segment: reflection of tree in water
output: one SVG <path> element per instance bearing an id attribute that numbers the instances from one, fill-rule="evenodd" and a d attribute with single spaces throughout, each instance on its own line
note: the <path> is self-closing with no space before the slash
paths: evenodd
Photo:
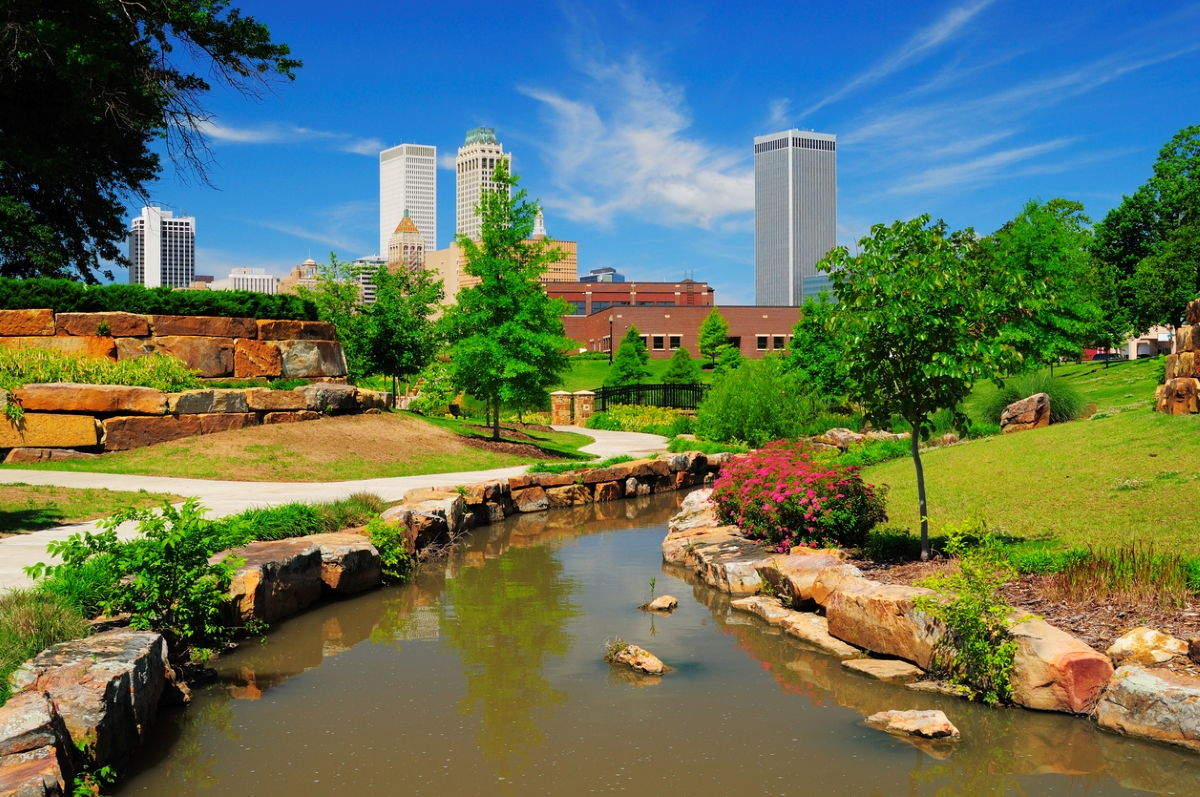
<path id="1" fill-rule="evenodd" d="M 970 739 L 961 744 L 946 761 L 937 761 L 917 751 L 917 764 L 909 775 L 911 793 L 916 794 L 918 786 L 928 784 L 938 785 L 934 797 L 991 797 L 1024 796 L 1025 792 L 1014 774 L 1017 762 L 1013 746 L 1013 717 L 1010 711 L 995 709 L 995 713 L 982 722 L 973 723 Z"/>
<path id="2" fill-rule="evenodd" d="M 205 743 L 210 734 L 217 733 L 232 741 L 238 741 L 240 737 L 233 729 L 233 712 L 230 698 L 224 689 L 214 688 L 197 697 L 186 710 L 180 709 L 177 715 L 164 722 L 165 717 L 159 719 L 161 726 L 155 729 L 156 740 L 153 755 L 166 765 L 166 778 L 172 785 L 171 794 L 177 797 L 197 797 L 219 783 L 220 779 L 213 769 L 219 765 L 218 754 L 212 751 L 206 752 Z"/>
<path id="3" fill-rule="evenodd" d="M 480 712 L 481 724 L 476 738 L 483 755 L 498 762 L 498 774 L 505 776 L 528 766 L 530 751 L 544 743 L 545 737 L 535 720 L 549 716 L 570 697 L 568 692 L 554 689 L 540 673 L 547 655 L 566 655 L 575 640 L 565 632 L 566 621 L 582 613 L 570 600 L 579 587 L 574 580 L 563 577 L 562 565 L 550 547 L 511 548 L 503 558 L 487 561 L 483 567 L 464 569 L 457 578 L 447 581 L 440 628 L 447 645 L 458 650 L 468 685 L 458 710 L 465 716 Z"/>

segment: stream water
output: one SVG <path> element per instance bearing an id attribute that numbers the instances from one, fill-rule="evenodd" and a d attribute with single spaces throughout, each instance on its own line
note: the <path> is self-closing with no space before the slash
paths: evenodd
<path id="1" fill-rule="evenodd" d="M 918 694 L 846 672 L 836 659 L 809 649 L 728 606 L 728 597 L 695 582 L 689 574 L 662 564 L 660 544 L 682 494 L 667 495 L 511 518 L 503 525 L 481 529 L 437 572 L 422 573 L 413 583 L 323 605 L 273 628 L 264 644 L 251 640 L 218 661 L 219 683 L 195 690 L 191 707 L 166 712 L 117 794 L 295 797 L 302 795 L 577 795 L 613 793 L 648 795 L 820 795 L 905 796 L 1200 794 L 1200 756 L 1102 733 L 1086 720 L 1020 710 L 992 710 L 940 695 Z M 864 726 L 863 715 L 890 708 L 941 708 L 960 729 L 964 740 L 953 749 L 924 749 Z M 641 644 L 674 669 L 660 679 L 635 678 L 602 662 L 604 641 L 616 637 Z M 670 617 L 644 614 L 636 606 L 651 595 L 651 577 L 657 594 L 675 594 L 681 605 Z"/>

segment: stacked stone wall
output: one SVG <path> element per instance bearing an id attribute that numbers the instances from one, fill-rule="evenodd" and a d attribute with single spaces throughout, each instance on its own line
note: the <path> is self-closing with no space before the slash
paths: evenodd
<path id="1" fill-rule="evenodd" d="M 1190 303 L 1187 309 L 1186 318 L 1188 324 L 1179 328 L 1176 337 L 1176 354 L 1168 354 L 1163 383 L 1156 390 L 1156 410 L 1163 413 L 1181 415 L 1200 413 L 1200 299 Z"/>

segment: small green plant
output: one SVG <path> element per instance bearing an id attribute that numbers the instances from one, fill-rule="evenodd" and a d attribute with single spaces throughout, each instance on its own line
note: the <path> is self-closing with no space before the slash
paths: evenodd
<path id="1" fill-rule="evenodd" d="M 110 766 L 104 766 L 96 769 L 85 763 L 75 775 L 72 786 L 72 797 L 101 797 L 106 789 L 116 783 L 116 773 Z M 91 762 L 94 758 L 93 751 L 84 740 L 80 740 L 75 743 L 79 753 L 79 759 L 85 762 Z"/>
<path id="2" fill-rule="evenodd" d="M 1051 577 L 1048 590 L 1055 599 L 1076 602 L 1115 602 L 1130 605 L 1156 605 L 1164 609 L 1182 609 L 1195 592 L 1193 576 L 1197 566 L 1178 553 L 1157 553 L 1152 543 L 1135 543 L 1118 547 L 1096 550 L 1091 548 L 1072 551 L 1065 555 L 1063 563 Z"/>
<path id="3" fill-rule="evenodd" d="M 399 524 L 391 523 L 376 516 L 367 524 L 366 531 L 371 543 L 379 551 L 381 562 L 381 571 L 385 580 L 392 583 L 405 583 L 411 578 L 416 567 L 416 560 L 413 554 L 408 550 L 407 529 Z"/>
<path id="4" fill-rule="evenodd" d="M 102 320 L 97 324 L 96 336 L 103 337 L 111 337 L 112 335 L 111 328 L 107 320 Z"/>
<path id="5" fill-rule="evenodd" d="M 613 662 L 620 653 L 629 647 L 629 643 L 618 637 L 605 641 L 604 646 L 606 652 L 604 658 L 606 662 Z"/>
<path id="6" fill-rule="evenodd" d="M 650 584 L 651 600 L 653 600 L 655 592 L 656 584 L 656 577 L 651 577 L 649 582 Z"/>
<path id="7" fill-rule="evenodd" d="M 917 583 L 934 591 L 935 595 L 916 598 L 916 608 L 940 620 L 946 626 L 946 634 L 940 642 L 935 655 L 934 668 L 952 684 L 965 687 L 989 706 L 1010 701 L 1012 696 L 1011 678 L 1017 645 L 1010 636 L 1012 609 L 1000 591 L 1015 575 L 999 537 L 989 531 L 982 519 L 970 519 L 959 525 L 946 525 L 945 552 L 959 561 L 955 572 L 934 575 Z"/>

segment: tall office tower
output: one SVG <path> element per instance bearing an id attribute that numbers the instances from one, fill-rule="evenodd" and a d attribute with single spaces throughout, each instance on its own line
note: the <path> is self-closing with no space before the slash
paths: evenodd
<path id="1" fill-rule="evenodd" d="M 755 190 L 755 256 L 756 304 L 768 306 L 800 306 L 806 296 L 815 295 L 828 283 L 828 275 L 816 271 L 815 266 L 836 244 L 836 135 L 794 130 L 754 138 Z"/>
<path id="2" fill-rule="evenodd" d="M 477 241 L 481 237 L 481 221 L 476 209 L 483 192 L 495 189 L 492 178 L 496 164 L 502 160 L 507 160 L 510 173 L 512 168 L 511 155 L 503 152 L 502 147 L 497 141 L 493 128 L 480 127 L 468 131 L 464 145 L 459 148 L 456 160 L 457 180 L 456 213 L 456 232 Z M 419 227 L 420 220 L 416 219 Z"/>
<path id="3" fill-rule="evenodd" d="M 436 147 L 412 144 L 403 144 L 380 152 L 380 205 L 379 252 L 386 253 L 388 241 L 407 210 L 422 233 L 426 252 L 436 249 Z"/>
<path id="4" fill-rule="evenodd" d="M 394 232 L 389 238 L 387 248 L 387 266 L 394 271 L 402 266 L 411 272 L 424 268 L 424 257 L 425 251 L 423 239 L 418 227 L 406 210 L 404 216 Z"/>
<path id="5" fill-rule="evenodd" d="M 160 287 L 187 288 L 195 277 L 195 217 L 175 217 L 172 211 L 165 211 L 157 207 L 144 207 L 139 217 L 132 218 L 129 237 L 129 284 L 141 284 L 147 287 Z"/>

